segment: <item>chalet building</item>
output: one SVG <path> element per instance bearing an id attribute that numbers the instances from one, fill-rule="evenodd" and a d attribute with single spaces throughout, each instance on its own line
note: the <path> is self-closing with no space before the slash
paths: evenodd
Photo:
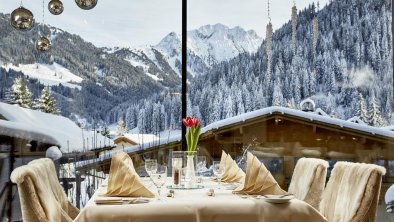
<path id="1" fill-rule="evenodd" d="M 323 114 L 318 110 L 314 112 L 314 106 L 309 104 L 307 110 L 303 111 L 280 107 L 269 107 L 219 121 L 203 127 L 198 146 L 200 155 L 206 155 L 210 159 L 219 159 L 222 149 L 236 157 L 240 157 L 246 148 L 253 153 L 265 163 L 279 183 L 284 187 L 288 185 L 297 159 L 303 157 L 315 157 L 329 160 L 331 167 L 338 160 L 363 162 L 380 164 L 387 168 L 388 172 L 384 179 L 383 187 L 394 180 L 394 160 L 394 132 L 387 129 L 378 128 L 354 122 L 333 118 Z M 155 145 L 148 144 L 131 146 L 124 149 L 133 159 L 137 163 L 143 164 L 144 156 L 152 156 L 163 162 L 168 162 L 170 150 L 181 150 L 181 136 L 178 135 Z M 108 152 L 91 166 L 87 161 L 76 166 L 81 170 L 88 170 L 93 167 L 108 172 L 112 155 Z"/>
<path id="2" fill-rule="evenodd" d="M 22 108 L 16 105 L 12 105 L 4 103 L 0 103 L 0 152 L 7 153 L 13 148 L 15 155 L 30 156 L 44 156 L 46 149 L 52 146 L 58 146 L 64 154 L 76 151 L 80 152 L 84 149 L 92 149 L 101 147 L 112 146 L 113 142 L 109 139 L 104 137 L 100 134 L 90 131 L 84 131 L 72 121 L 65 117 L 49 114 L 34 110 Z"/>
<path id="3" fill-rule="evenodd" d="M 0 103 L 0 154 L 8 157 L 0 159 L 0 162 L 8 162 L 1 164 L 4 166 L 1 172 L 1 181 L 9 179 L 8 173 L 11 172 L 10 166 L 8 163 L 9 157 L 13 157 L 15 162 L 13 168 L 23 164 L 33 159 L 45 157 L 47 149 L 52 146 L 56 146 L 60 149 L 62 153 L 69 153 L 78 152 L 79 156 L 90 152 L 94 159 L 96 150 L 113 148 L 113 144 L 112 140 L 92 131 L 84 131 L 68 118 L 42 112 L 4 103 Z M 70 156 L 75 159 L 75 154 L 65 154 Z"/>
<path id="4" fill-rule="evenodd" d="M 123 150 L 124 148 L 140 144 L 151 143 L 156 141 L 160 139 L 156 135 L 150 134 L 134 134 L 128 133 L 121 136 L 119 136 L 114 139 L 114 144 L 117 146 L 113 149 L 116 150 Z"/>
<path id="5" fill-rule="evenodd" d="M 88 153 L 93 153 L 92 156 L 94 159 L 94 151 L 98 149 L 113 148 L 113 144 L 112 140 L 92 131 L 84 131 L 72 121 L 65 117 L 49 114 L 34 110 L 22 108 L 16 105 L 12 105 L 0 102 L 0 184 L 6 184 L 9 179 L 12 169 L 25 164 L 34 159 L 45 157 L 47 149 L 53 146 L 59 147 L 62 153 L 82 152 L 85 155 Z M 12 201 L 13 207 L 13 215 L 20 216 L 19 199 L 16 195 Z M 5 198 L 0 198 L 0 205 L 4 206 Z M 65 154 L 67 155 L 75 159 L 76 154 Z M 89 152 L 83 152 L 85 150 L 89 150 Z"/>

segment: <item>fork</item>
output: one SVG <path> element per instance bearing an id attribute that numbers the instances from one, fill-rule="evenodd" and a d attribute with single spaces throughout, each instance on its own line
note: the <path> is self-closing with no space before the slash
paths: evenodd
<path id="1" fill-rule="evenodd" d="M 278 197 L 278 198 L 282 198 L 288 196 L 294 196 L 294 194 L 287 193 L 289 194 L 285 194 Z"/>

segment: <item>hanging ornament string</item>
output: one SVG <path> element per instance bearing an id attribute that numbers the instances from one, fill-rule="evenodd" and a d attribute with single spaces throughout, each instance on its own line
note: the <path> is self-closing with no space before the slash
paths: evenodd
<path id="1" fill-rule="evenodd" d="M 271 78 L 272 64 L 272 35 L 273 31 L 270 14 L 270 1 L 268 0 L 268 7 L 267 12 L 268 10 L 268 15 L 269 23 L 267 24 L 266 31 L 266 44 L 267 62 L 267 82 L 269 82 Z"/>
<path id="2" fill-rule="evenodd" d="M 45 14 L 44 12 L 45 4 L 45 0 L 43 0 L 42 3 L 42 25 L 44 25 L 44 21 L 45 17 L 44 18 Z"/>
<path id="3" fill-rule="evenodd" d="M 35 44 L 37 51 L 41 52 L 45 52 L 49 51 L 51 47 L 51 43 L 49 39 L 45 36 L 44 37 L 43 33 L 41 34 L 40 34 L 41 30 L 44 32 L 45 14 L 45 0 L 42 0 L 42 21 L 41 28 L 39 28 L 39 35 L 42 35 L 37 39 L 37 40 Z"/>
<path id="4" fill-rule="evenodd" d="M 314 9 L 314 16 L 312 20 L 312 41 L 313 57 L 315 60 L 316 55 L 317 41 L 318 43 L 319 33 L 319 26 L 317 16 L 317 11 L 316 13 Z M 317 2 L 319 8 L 319 1 L 318 3 Z"/>
<path id="5" fill-rule="evenodd" d="M 270 10 L 270 1 L 268 0 L 268 18 L 270 23 L 271 23 Z"/>
<path id="6" fill-rule="evenodd" d="M 296 54 L 296 44 L 297 22 L 297 9 L 295 4 L 295 0 L 293 2 L 294 4 L 292 8 L 291 20 L 292 28 L 292 44 L 293 54 Z"/>

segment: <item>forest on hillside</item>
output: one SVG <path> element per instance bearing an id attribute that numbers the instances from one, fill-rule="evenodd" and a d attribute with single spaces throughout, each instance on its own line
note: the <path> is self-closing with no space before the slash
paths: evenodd
<path id="1" fill-rule="evenodd" d="M 275 31 L 272 36 L 272 50 L 267 50 L 267 37 L 256 54 L 245 53 L 227 62 L 223 62 L 216 66 L 208 73 L 194 78 L 188 86 L 188 113 L 201 119 L 203 125 L 244 113 L 270 106 L 281 106 L 300 109 L 299 104 L 303 99 L 310 98 L 314 100 L 317 106 L 333 117 L 345 120 L 357 116 L 366 123 L 378 127 L 393 124 L 393 82 L 391 16 L 391 0 L 334 0 L 320 10 L 314 4 L 298 12 L 297 16 Z M 131 128 L 138 127 L 141 132 L 156 132 L 158 126 L 160 130 L 181 127 L 178 120 L 171 120 L 180 116 L 180 108 L 176 106 L 180 99 L 167 96 L 153 97 L 127 107 L 113 110 L 113 115 L 125 117 L 127 125 Z M 159 122 L 159 126 L 151 124 Z"/>

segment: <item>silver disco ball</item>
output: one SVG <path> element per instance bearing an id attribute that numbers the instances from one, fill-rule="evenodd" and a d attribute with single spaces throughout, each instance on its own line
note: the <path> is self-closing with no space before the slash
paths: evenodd
<path id="1" fill-rule="evenodd" d="M 54 15 L 58 15 L 62 13 L 64 9 L 63 3 L 59 0 L 51 0 L 48 4 L 48 10 Z"/>
<path id="2" fill-rule="evenodd" d="M 35 23 L 34 17 L 31 11 L 21 6 L 13 11 L 11 14 L 10 21 L 11 26 L 12 26 L 16 29 L 24 31 L 27 31 L 32 29 Z"/>
<path id="3" fill-rule="evenodd" d="M 75 0 L 76 4 L 82 9 L 87 10 L 89 10 L 93 8 L 97 5 L 98 0 Z"/>
<path id="4" fill-rule="evenodd" d="M 46 37 L 44 36 L 42 36 L 38 39 L 37 40 L 35 44 L 36 49 L 41 52 L 46 52 L 50 50 L 51 48 L 51 44 L 50 40 Z"/>

